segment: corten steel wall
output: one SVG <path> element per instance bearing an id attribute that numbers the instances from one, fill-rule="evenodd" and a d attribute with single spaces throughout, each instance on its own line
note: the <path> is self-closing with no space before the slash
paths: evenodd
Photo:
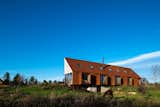
<path id="1" fill-rule="evenodd" d="M 134 83 L 133 85 L 136 86 L 140 86 L 139 81 L 141 78 L 132 70 L 131 69 L 122 67 L 109 65 L 97 63 L 80 60 L 77 60 L 69 58 L 65 58 L 67 61 L 72 70 L 72 81 L 73 79 L 72 85 L 82 85 L 82 73 L 87 73 L 89 75 L 88 77 L 89 79 L 91 75 L 97 76 L 96 77 L 96 85 L 101 85 L 100 80 L 100 75 L 105 75 L 111 78 L 111 84 L 112 86 L 116 85 L 115 82 L 115 77 L 118 76 L 122 78 L 123 78 L 123 85 L 125 86 L 129 85 L 128 83 L 128 79 L 129 77 L 133 79 Z M 98 69 L 101 67 L 103 66 L 105 68 L 102 70 Z M 80 64 L 82 66 L 76 66 L 76 64 Z M 95 68 L 89 68 L 89 66 L 93 66 Z M 110 69 L 111 69 L 111 71 L 107 70 Z"/>
<path id="2" fill-rule="evenodd" d="M 71 85 L 82 85 L 82 72 L 73 72 L 73 84 Z M 101 75 L 98 71 L 97 74 L 90 73 L 92 74 L 89 73 L 89 75 L 92 75 L 96 76 L 96 85 L 100 85 L 100 75 Z M 123 85 L 126 86 L 128 85 L 128 77 L 126 77 L 122 75 L 121 74 L 121 73 L 117 76 L 121 76 L 120 77 L 123 78 Z M 108 75 L 111 79 L 111 85 L 114 86 L 115 84 L 115 75 L 117 75 L 113 73 L 109 75 Z M 139 79 L 134 77 L 135 76 L 130 75 L 132 76 L 128 76 L 131 77 L 133 79 L 134 83 L 133 85 L 135 86 L 139 86 Z M 107 75 L 107 73 L 102 73 L 105 75 Z M 84 72 L 84 73 L 88 73 L 89 72 Z M 107 83 L 106 85 L 108 85 Z"/>

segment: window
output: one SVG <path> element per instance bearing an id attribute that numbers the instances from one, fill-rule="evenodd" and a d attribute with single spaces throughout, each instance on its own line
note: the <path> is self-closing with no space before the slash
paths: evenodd
<path id="1" fill-rule="evenodd" d="M 89 66 L 91 70 L 92 69 L 95 67 L 92 65 Z"/>
<path id="2" fill-rule="evenodd" d="M 130 76 L 128 79 L 128 85 L 131 85 L 129 86 L 133 85 L 133 80 Z"/>
<path id="3" fill-rule="evenodd" d="M 71 84 L 72 78 L 72 73 L 68 73 L 66 74 L 65 75 L 65 83 L 67 84 Z"/>
<path id="4" fill-rule="evenodd" d="M 141 85 L 142 84 L 142 80 L 139 80 L 139 85 Z"/>
<path id="5" fill-rule="evenodd" d="M 77 64 L 77 67 L 81 68 L 81 64 Z"/>
<path id="6" fill-rule="evenodd" d="M 84 84 L 88 84 L 88 74 L 86 73 L 82 73 L 82 83 Z"/>
<path id="7" fill-rule="evenodd" d="M 101 75 L 100 77 L 100 81 L 102 85 L 104 83 L 104 79 L 105 75 Z"/>
<path id="8" fill-rule="evenodd" d="M 116 76 L 115 79 L 115 85 L 121 85 L 121 77 L 120 76 Z"/>
<path id="9" fill-rule="evenodd" d="M 88 74 L 86 73 L 82 73 L 82 80 L 88 80 Z"/>
<path id="10" fill-rule="evenodd" d="M 101 65 L 100 70 L 103 70 L 103 66 L 102 67 Z"/>
<path id="11" fill-rule="evenodd" d="M 107 81 L 107 75 L 101 75 L 100 78 L 101 82 L 100 80 L 101 84 L 102 85 L 106 85 Z"/>
<path id="12" fill-rule="evenodd" d="M 107 70 L 110 72 L 113 70 L 110 68 Z"/>

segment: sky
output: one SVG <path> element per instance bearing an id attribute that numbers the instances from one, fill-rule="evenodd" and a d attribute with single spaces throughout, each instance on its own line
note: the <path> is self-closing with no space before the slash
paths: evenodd
<path id="1" fill-rule="evenodd" d="M 102 62 L 103 56 L 106 64 L 109 63 L 133 68 L 139 75 L 147 78 L 152 81 L 150 73 L 150 68 L 151 64 L 159 64 L 160 60 L 159 52 L 160 50 L 159 44 L 160 38 L 160 1 L 156 0 L 0 0 L 0 78 L 4 76 L 2 75 L 7 71 L 14 75 L 18 72 L 26 77 L 33 75 L 41 81 L 45 79 L 48 80 L 61 80 L 64 76 L 63 71 L 64 67 L 64 57 L 69 57 L 73 58 L 99 62 Z M 158 56 L 154 57 L 149 56 L 137 61 L 132 59 L 148 54 L 154 54 L 158 52 Z M 132 62 L 123 62 L 130 60 Z M 146 63 L 148 67 L 144 67 Z"/>

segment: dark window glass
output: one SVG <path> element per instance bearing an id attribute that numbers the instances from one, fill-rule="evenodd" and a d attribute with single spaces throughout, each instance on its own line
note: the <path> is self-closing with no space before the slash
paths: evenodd
<path id="1" fill-rule="evenodd" d="M 86 73 L 82 73 L 82 78 L 83 80 L 87 80 L 88 76 L 88 74 Z"/>

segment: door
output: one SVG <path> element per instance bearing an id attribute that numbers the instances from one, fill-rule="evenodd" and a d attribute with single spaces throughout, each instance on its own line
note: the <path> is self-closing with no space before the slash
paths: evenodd
<path id="1" fill-rule="evenodd" d="M 108 77 L 108 86 L 111 86 L 111 77 Z"/>
<path id="2" fill-rule="evenodd" d="M 96 84 L 96 76 L 92 75 L 91 76 L 91 85 L 95 86 Z"/>

